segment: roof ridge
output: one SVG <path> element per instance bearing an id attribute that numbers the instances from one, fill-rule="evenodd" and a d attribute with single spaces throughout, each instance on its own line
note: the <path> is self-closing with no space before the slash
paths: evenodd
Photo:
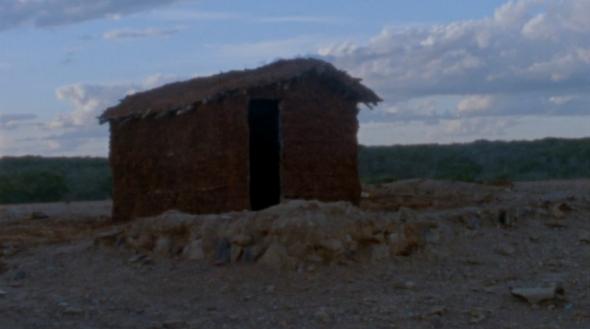
<path id="1" fill-rule="evenodd" d="M 345 72 L 338 69 L 331 63 L 315 58 L 296 58 L 294 59 L 282 59 L 255 69 L 235 70 L 206 77 L 196 77 L 188 80 L 175 82 L 149 90 L 126 96 L 118 105 L 108 108 L 99 118 L 101 123 L 119 119 L 140 118 L 162 115 L 172 111 L 188 111 L 187 107 L 192 107 L 197 103 L 205 103 L 213 99 L 218 99 L 226 97 L 236 91 L 249 89 L 257 87 L 265 87 L 290 81 L 313 72 L 321 75 L 332 74 L 331 78 L 340 81 L 345 89 L 355 96 L 356 101 L 372 105 L 382 101 L 372 90 L 361 84 L 361 80 L 351 77 Z"/>

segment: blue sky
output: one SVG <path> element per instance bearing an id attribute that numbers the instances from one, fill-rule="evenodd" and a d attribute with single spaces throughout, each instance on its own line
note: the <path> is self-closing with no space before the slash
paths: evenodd
<path id="1" fill-rule="evenodd" d="M 479 139 L 531 139 L 549 136 L 578 137 L 590 135 L 590 101 L 588 97 L 590 65 L 590 2 L 586 0 L 515 0 L 511 1 L 435 0 L 408 1 L 376 0 L 275 1 L 215 0 L 103 0 L 91 2 L 80 0 L 0 0 L 0 155 L 106 155 L 108 151 L 108 128 L 97 124 L 95 118 L 102 110 L 127 94 L 177 80 L 229 70 L 257 66 L 281 58 L 311 55 L 321 57 L 361 78 L 387 101 L 374 111 L 362 111 L 359 139 L 362 144 L 398 144 L 440 142 L 464 142 Z"/>

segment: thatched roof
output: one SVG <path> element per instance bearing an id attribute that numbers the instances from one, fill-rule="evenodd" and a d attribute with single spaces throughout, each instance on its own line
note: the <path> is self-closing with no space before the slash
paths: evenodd
<path id="1" fill-rule="evenodd" d="M 196 78 L 186 81 L 173 83 L 148 91 L 139 93 L 125 97 L 119 105 L 107 109 L 99 118 L 102 123 L 112 120 L 163 116 L 171 112 L 185 112 L 193 109 L 200 104 L 218 100 L 233 95 L 246 92 L 250 89 L 288 84 L 292 81 L 311 75 L 315 75 L 330 82 L 331 87 L 336 87 L 343 96 L 368 105 L 375 105 L 382 100 L 371 90 L 362 84 L 359 79 L 353 78 L 343 71 L 339 70 L 329 63 L 316 59 L 294 59 L 292 60 L 281 60 L 259 68 L 250 70 L 228 72 L 208 77 Z"/>

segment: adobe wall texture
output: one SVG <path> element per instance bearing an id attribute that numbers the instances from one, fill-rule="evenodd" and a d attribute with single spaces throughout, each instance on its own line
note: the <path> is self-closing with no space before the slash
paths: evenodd
<path id="1" fill-rule="evenodd" d="M 111 123 L 111 164 L 113 172 L 113 219 L 123 220 L 156 215 L 170 209 L 175 209 L 189 213 L 216 213 L 249 209 L 249 139 L 248 112 L 249 98 L 268 98 L 280 100 L 281 162 L 281 177 L 282 199 L 302 199 L 326 201 L 348 201 L 359 204 L 361 189 L 358 175 L 357 154 L 358 111 L 355 102 L 344 98 L 326 86 L 326 81 L 307 79 L 293 84 L 288 89 L 274 88 L 251 90 L 248 95 L 227 98 L 220 103 L 210 103 L 185 114 L 168 118 L 137 120 L 126 123 Z"/>
<path id="2" fill-rule="evenodd" d="M 336 201 L 343 200 L 358 204 L 360 200 L 361 189 L 358 173 L 357 154 L 358 110 L 355 102 L 346 99 L 323 88 L 321 81 L 312 80 L 297 84 L 294 92 L 284 95 L 281 104 L 282 158 L 282 177 L 283 199 L 316 199 L 322 201 Z"/>
<path id="3" fill-rule="evenodd" d="M 113 218 L 118 221 L 159 214 L 171 208 L 190 213 L 212 213 L 249 209 L 248 168 L 248 143 L 247 98 L 243 97 L 226 98 L 222 103 L 204 105 L 195 110 L 185 114 L 168 118 L 137 120 L 123 124 L 119 123 L 111 123 L 111 147 L 110 160 L 113 172 Z"/>

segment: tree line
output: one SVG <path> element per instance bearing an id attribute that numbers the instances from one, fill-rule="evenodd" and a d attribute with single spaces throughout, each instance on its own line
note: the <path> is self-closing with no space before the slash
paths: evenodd
<path id="1" fill-rule="evenodd" d="M 359 150 L 359 171 L 363 183 L 373 184 L 413 178 L 441 179 L 488 183 L 511 181 L 527 181 L 555 179 L 590 178 L 590 138 L 582 139 L 562 139 L 550 138 L 545 140 L 504 142 L 478 141 L 466 144 L 438 145 L 402 145 L 373 147 L 361 146 Z M 66 201 L 99 200 L 109 199 L 112 194 L 112 178 L 107 159 L 86 157 L 68 158 L 49 158 L 28 156 L 26 157 L 8 157 L 0 158 L 0 204 Z"/>

